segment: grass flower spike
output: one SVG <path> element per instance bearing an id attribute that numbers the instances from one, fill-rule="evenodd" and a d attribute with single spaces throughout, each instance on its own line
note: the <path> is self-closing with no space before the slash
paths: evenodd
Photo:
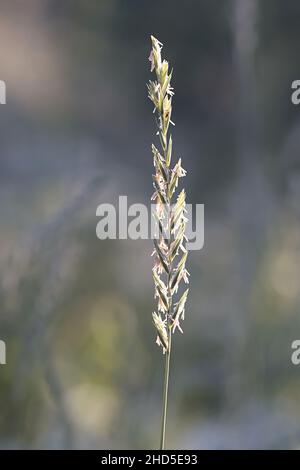
<path id="1" fill-rule="evenodd" d="M 157 342 L 165 355 L 165 371 L 162 426 L 160 448 L 164 450 L 167 409 L 169 373 L 172 335 L 177 329 L 182 332 L 181 322 L 184 318 L 185 306 L 188 292 L 187 288 L 179 297 L 178 292 L 182 282 L 189 283 L 189 274 L 186 268 L 187 251 L 185 247 L 186 237 L 185 233 L 187 220 L 186 211 L 185 192 L 183 188 L 176 198 L 179 179 L 185 176 L 186 172 L 182 167 L 180 157 L 172 169 L 172 137 L 169 131 L 170 124 L 174 125 L 171 119 L 172 109 L 172 100 L 174 93 L 171 84 L 172 73 L 166 60 L 162 60 L 161 55 L 162 44 L 155 38 L 151 36 L 152 47 L 149 59 L 151 63 L 151 71 L 155 73 L 155 80 L 148 83 L 148 95 L 154 106 L 155 120 L 160 143 L 160 150 L 152 144 L 152 150 L 155 173 L 153 177 L 154 194 L 151 199 L 156 202 L 154 217 L 157 223 L 158 235 L 154 242 L 154 252 L 155 260 L 153 270 L 153 276 L 155 288 L 155 296 L 158 300 L 157 313 L 153 312 L 153 320 L 157 334 Z"/>

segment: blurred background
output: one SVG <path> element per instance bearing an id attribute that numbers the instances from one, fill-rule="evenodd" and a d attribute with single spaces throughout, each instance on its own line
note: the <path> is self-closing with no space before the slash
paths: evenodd
<path id="1" fill-rule="evenodd" d="M 205 248 L 190 253 L 191 283 L 183 335 L 176 334 L 172 356 L 167 447 L 184 449 L 293 448 L 300 447 L 300 368 L 291 363 L 291 342 L 300 338 L 300 108 L 291 103 L 291 82 L 300 78 L 300 4 L 298 0 L 202 0 L 196 1 L 84 0 L 1 0 L 0 33 L 0 79 L 6 82 L 8 103 L 0 108 L 0 338 L 7 343 L 7 365 L 0 366 L 0 448 L 152 449 L 158 447 L 162 398 L 163 366 L 161 351 L 156 345 L 151 313 L 155 307 L 151 269 L 152 242 L 123 240 L 101 241 L 96 238 L 96 207 L 102 203 L 117 203 L 119 195 L 127 195 L 129 204 L 136 202 L 150 203 L 152 166 L 151 143 L 155 139 L 152 106 L 147 98 L 146 83 L 151 77 L 148 59 L 151 33 L 164 43 L 163 54 L 174 68 L 174 157 L 181 156 L 188 173 L 184 181 L 190 203 L 205 203 Z"/>

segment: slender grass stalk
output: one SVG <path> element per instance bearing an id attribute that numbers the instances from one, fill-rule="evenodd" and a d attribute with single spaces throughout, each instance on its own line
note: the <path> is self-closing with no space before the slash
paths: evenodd
<path id="1" fill-rule="evenodd" d="M 163 399 L 162 425 L 161 428 L 160 449 L 163 450 L 165 447 L 166 421 L 167 417 L 168 393 L 169 383 L 170 357 L 171 355 L 171 339 L 170 328 L 169 331 L 169 335 L 168 337 L 169 341 L 169 345 L 168 349 L 166 353 L 165 362 L 165 369 Z"/>
<path id="2" fill-rule="evenodd" d="M 155 249 L 153 253 L 155 260 L 153 271 L 153 275 L 155 287 L 155 295 L 158 299 L 158 313 L 153 312 L 153 319 L 157 334 L 157 344 L 161 346 L 165 355 L 165 365 L 162 420 L 160 448 L 165 448 L 170 365 L 172 333 L 178 328 L 182 332 L 180 321 L 184 319 L 185 307 L 188 289 L 185 290 L 178 301 L 174 304 L 174 298 L 178 291 L 181 280 L 187 283 L 189 274 L 185 266 L 187 255 L 185 244 L 187 239 L 185 233 L 187 220 L 186 215 L 185 193 L 184 188 L 177 197 L 174 205 L 173 196 L 176 192 L 179 178 L 185 176 L 186 172 L 181 165 L 181 158 L 171 169 L 172 149 L 172 136 L 168 133 L 170 124 L 175 124 L 171 121 L 173 89 L 171 85 L 172 70 L 170 73 L 167 60 L 162 60 L 161 55 L 162 44 L 155 38 L 151 36 L 152 47 L 149 59 L 151 63 L 151 69 L 156 75 L 156 80 L 148 83 L 148 96 L 153 103 L 158 136 L 160 141 L 161 152 L 152 144 L 155 173 L 152 178 L 155 191 L 151 199 L 156 201 L 154 216 L 157 223 L 158 233 L 154 241 Z"/>

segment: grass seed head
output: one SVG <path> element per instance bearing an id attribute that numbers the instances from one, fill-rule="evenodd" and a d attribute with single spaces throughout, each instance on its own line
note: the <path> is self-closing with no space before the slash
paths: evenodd
<path id="1" fill-rule="evenodd" d="M 161 146 L 160 151 L 152 143 L 152 150 L 155 173 L 153 178 L 154 193 L 151 199 L 157 203 L 154 216 L 159 228 L 159 238 L 154 241 L 155 264 L 153 270 L 153 276 L 155 287 L 155 295 L 158 299 L 158 313 L 153 313 L 153 320 L 157 334 L 157 343 L 163 348 L 163 352 L 167 351 L 170 346 L 170 336 L 177 328 L 182 332 L 181 322 L 184 318 L 185 306 L 188 290 L 187 288 L 180 299 L 176 301 L 175 297 L 182 281 L 189 283 L 189 274 L 185 266 L 187 257 L 187 251 L 185 244 L 187 239 L 185 233 L 187 218 L 186 219 L 185 192 L 184 188 L 178 195 L 175 203 L 171 200 L 175 194 L 179 184 L 179 179 L 185 176 L 186 172 L 181 165 L 181 157 L 171 169 L 173 144 L 172 137 L 169 133 L 169 124 L 174 124 L 171 119 L 172 109 L 172 98 L 174 93 L 171 83 L 172 73 L 169 69 L 169 64 L 161 55 L 163 44 L 151 35 L 151 50 L 149 58 L 151 65 L 151 72 L 155 72 L 155 79 L 147 84 L 148 96 L 154 106 L 155 120 L 157 127 L 157 132 Z"/>

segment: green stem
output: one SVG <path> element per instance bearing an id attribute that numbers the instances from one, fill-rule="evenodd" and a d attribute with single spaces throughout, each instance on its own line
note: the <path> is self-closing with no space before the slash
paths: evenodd
<path id="1" fill-rule="evenodd" d="M 170 364 L 171 346 L 172 334 L 171 327 L 172 329 L 171 323 L 172 299 L 171 284 L 172 262 L 170 257 L 171 237 L 170 225 L 169 224 L 168 243 L 168 264 L 169 268 L 168 279 L 168 306 L 167 319 L 168 341 L 168 347 L 166 352 L 165 363 L 164 383 L 163 394 L 163 400 L 162 423 L 161 429 L 160 450 L 165 450 L 165 438 L 166 430 L 167 412 L 168 398 L 169 378 Z M 160 131 L 162 146 L 163 153 L 165 161 L 167 157 L 167 129 L 162 128 Z M 168 219 L 168 224 L 170 223 L 170 219 L 171 201 L 169 196 L 170 172 L 169 166 L 167 169 L 167 189 Z M 161 121 L 163 124 L 163 115 L 159 110 Z"/>
<path id="2" fill-rule="evenodd" d="M 163 406 L 162 421 L 161 434 L 160 449 L 164 451 L 165 445 L 166 424 L 167 416 L 168 394 L 169 378 L 170 364 L 171 346 L 172 334 L 170 321 L 170 317 L 172 306 L 171 280 L 172 264 L 169 253 L 168 262 L 169 267 L 168 282 L 168 301 L 169 303 L 167 315 L 168 341 L 168 347 L 166 352 L 165 363 L 164 385 L 163 394 Z M 169 230 L 168 249 L 170 253 L 171 239 L 171 234 Z M 168 196 L 168 201 L 169 211 L 170 212 L 170 204 L 171 202 Z M 170 173 L 168 168 L 168 183 L 169 185 Z M 170 218 L 170 213 L 168 215 Z"/>
<path id="3" fill-rule="evenodd" d="M 164 450 L 165 448 L 165 442 L 166 424 L 167 414 L 168 396 L 169 374 L 170 366 L 171 344 L 171 340 L 172 336 L 171 332 L 171 328 L 169 326 L 168 331 L 168 348 L 166 352 L 165 363 L 164 387 L 163 396 L 163 405 L 162 424 L 161 431 L 160 450 Z"/>

